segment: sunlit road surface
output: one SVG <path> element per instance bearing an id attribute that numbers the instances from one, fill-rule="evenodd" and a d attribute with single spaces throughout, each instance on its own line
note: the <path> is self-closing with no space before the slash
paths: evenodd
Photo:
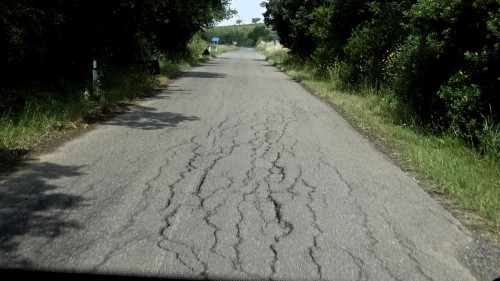
<path id="1" fill-rule="evenodd" d="M 470 265 L 477 243 L 473 235 L 435 200 L 426 194 L 419 185 L 365 139 L 332 109 L 250 49 L 243 49 L 219 57 L 187 73 L 158 95 L 130 108 L 126 113 L 106 122 L 80 139 L 69 142 L 54 153 L 43 156 L 32 166 L 0 183 L 0 265 L 4 268 L 28 268 L 145 276 L 222 279 L 313 280 L 473 280 L 479 276 Z"/>

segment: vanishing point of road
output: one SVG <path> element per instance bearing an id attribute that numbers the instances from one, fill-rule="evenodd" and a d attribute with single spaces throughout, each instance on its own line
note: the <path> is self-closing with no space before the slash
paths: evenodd
<path id="1" fill-rule="evenodd" d="M 43 155 L 34 163 L 0 182 L 0 267 L 147 276 L 220 279 L 309 280 L 489 280 L 499 277 L 498 248 L 491 253 L 494 262 L 481 265 L 478 242 L 473 234 L 421 188 L 418 184 L 353 128 L 329 106 L 267 62 L 251 48 L 227 53 L 187 72 L 155 96 L 128 108 L 126 112 L 102 124 L 82 137 L 67 143 L 53 153 Z"/>

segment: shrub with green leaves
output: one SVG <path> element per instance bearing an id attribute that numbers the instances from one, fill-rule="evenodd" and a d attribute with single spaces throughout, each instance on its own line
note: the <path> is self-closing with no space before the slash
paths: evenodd
<path id="1" fill-rule="evenodd" d="M 500 88 L 499 46 L 500 42 L 499 23 L 500 2 L 492 0 L 478 0 L 474 1 L 456 0 L 452 1 L 438 0 L 420 0 L 408 10 L 410 35 L 399 50 L 392 71 L 394 75 L 392 81 L 397 94 L 407 99 L 417 108 L 423 121 L 434 125 L 438 130 L 451 131 L 477 144 L 478 134 L 487 115 L 497 124 L 500 120 L 498 113 L 500 106 L 498 95 Z"/>
<path id="2" fill-rule="evenodd" d="M 360 25 L 354 30 L 343 49 L 346 63 L 350 65 L 350 70 L 345 77 L 341 77 L 344 81 L 354 85 L 362 83 L 367 83 L 373 86 L 379 86 L 383 84 L 385 63 L 388 54 L 396 49 L 398 45 L 402 43 L 406 37 L 408 33 L 404 26 L 404 13 L 416 0 L 407 0 L 405 1 L 374 1 L 367 4 L 367 7 L 371 15 L 371 19 Z"/>

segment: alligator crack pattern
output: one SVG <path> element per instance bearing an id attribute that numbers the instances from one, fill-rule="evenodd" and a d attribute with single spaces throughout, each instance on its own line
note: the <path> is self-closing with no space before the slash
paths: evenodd
<path id="1" fill-rule="evenodd" d="M 170 193 L 164 209 L 165 226 L 160 230 L 161 238 L 157 246 L 165 251 L 173 253 L 176 259 L 194 274 L 203 277 L 208 276 L 210 271 L 209 262 L 202 257 L 201 252 L 215 254 L 227 261 L 233 270 L 254 277 L 263 278 L 262 274 L 251 272 L 245 267 L 247 238 L 244 230 L 253 219 L 247 215 L 247 204 L 251 205 L 257 213 L 262 223 L 256 226 L 261 236 L 271 235 L 266 231 L 272 225 L 276 225 L 280 230 L 270 236 L 269 259 L 270 279 L 278 270 L 279 254 L 278 244 L 289 236 L 294 230 L 294 225 L 285 217 L 284 206 L 290 201 L 281 198 L 281 194 L 288 194 L 293 200 L 301 195 L 298 190 L 305 185 L 301 180 L 303 172 L 301 166 L 289 160 L 295 158 L 298 141 L 288 133 L 291 124 L 304 117 L 296 113 L 282 112 L 276 108 L 265 108 L 248 116 L 243 110 L 223 120 L 209 129 L 199 137 L 193 136 L 186 142 L 176 147 L 177 155 L 172 150 L 172 157 L 182 158 L 182 154 L 190 156 L 185 160 L 185 165 L 165 188 Z M 188 214 L 198 215 L 212 238 L 202 246 L 180 241 L 172 235 Z M 223 236 L 227 238 L 227 227 L 223 230 L 220 226 L 221 209 L 227 207 L 231 196 L 237 216 L 233 225 L 234 233 L 233 256 L 217 252 L 228 242 L 220 240 Z M 322 268 L 314 253 L 319 247 L 317 238 L 322 232 L 318 225 L 314 222 L 315 235 L 312 239 L 313 243 L 309 250 L 311 259 L 317 269 L 318 276 L 322 277 Z M 221 169 L 231 157 L 244 157 L 248 157 L 248 166 L 239 171 L 230 171 Z M 313 221 L 317 220 L 313 207 L 309 204 L 309 209 L 313 215 Z M 314 187 L 310 187 L 309 199 L 311 204 Z M 268 209 L 272 209 L 274 220 L 270 220 Z M 227 183 L 221 185 L 221 179 Z M 240 198 L 235 204 L 234 198 Z"/>

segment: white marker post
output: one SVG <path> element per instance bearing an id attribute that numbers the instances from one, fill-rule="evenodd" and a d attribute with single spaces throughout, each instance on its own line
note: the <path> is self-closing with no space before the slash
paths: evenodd
<path id="1" fill-rule="evenodd" d="M 92 71 L 93 81 L 94 95 L 98 97 L 100 94 L 98 82 L 97 62 L 94 58 L 93 62 L 93 66 Z"/>

